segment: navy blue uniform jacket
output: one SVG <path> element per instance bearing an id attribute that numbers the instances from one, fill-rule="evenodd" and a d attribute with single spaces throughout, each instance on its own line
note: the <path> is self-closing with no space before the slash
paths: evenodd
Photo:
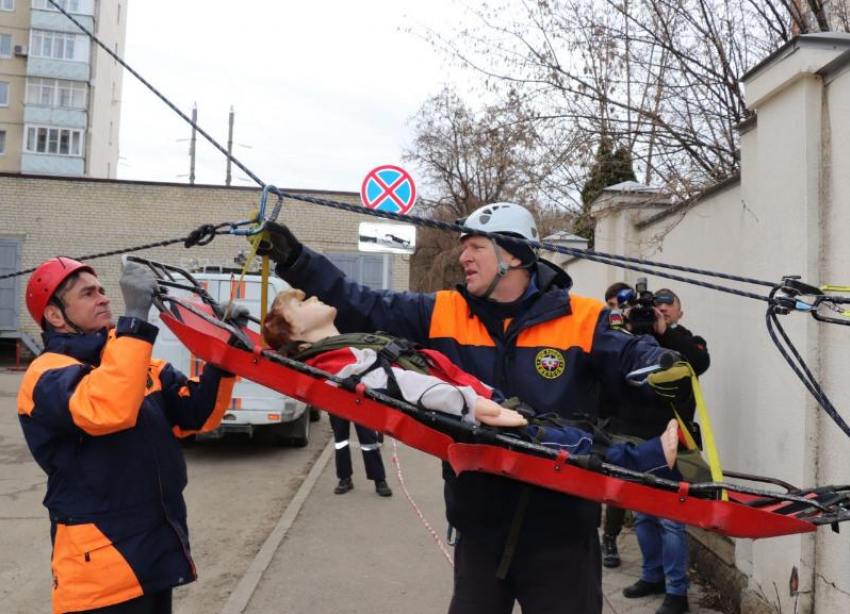
<path id="1" fill-rule="evenodd" d="M 561 268 L 541 260 L 534 271 L 535 286 L 526 294 L 515 316 L 506 318 L 500 305 L 470 296 L 463 287 L 431 294 L 372 290 L 350 280 L 328 260 L 306 247 L 290 268 L 278 267 L 277 273 L 295 287 L 338 308 L 336 324 L 341 332 L 361 332 L 386 331 L 445 353 L 452 361 L 487 384 L 503 391 L 508 396 L 517 396 L 540 413 L 556 412 L 564 416 L 595 413 L 595 385 L 620 386 L 628 372 L 656 363 L 663 350 L 649 337 L 636 337 L 608 325 L 608 311 L 601 301 L 569 295 L 572 280 Z M 444 464 L 445 494 L 448 521 L 465 536 L 501 552 L 523 488 L 532 488 L 520 538 L 521 546 L 584 540 L 599 525 L 599 504 L 482 473 L 465 473 L 458 477 Z"/>

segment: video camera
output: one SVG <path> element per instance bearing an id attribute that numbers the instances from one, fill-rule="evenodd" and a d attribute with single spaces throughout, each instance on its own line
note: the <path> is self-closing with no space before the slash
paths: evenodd
<path id="1" fill-rule="evenodd" d="M 671 304 L 675 301 L 672 294 L 664 293 L 657 295 L 648 290 L 646 277 L 637 278 L 634 291 L 630 288 L 619 291 L 616 296 L 618 305 L 622 310 L 630 307 L 625 319 L 629 331 L 637 335 L 644 334 L 652 334 L 657 319 L 655 305 L 664 303 Z"/>

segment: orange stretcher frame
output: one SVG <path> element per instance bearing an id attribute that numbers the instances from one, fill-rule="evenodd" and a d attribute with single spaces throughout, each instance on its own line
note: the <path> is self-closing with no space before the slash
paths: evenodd
<path id="1" fill-rule="evenodd" d="M 256 332 L 224 322 L 215 315 L 215 302 L 198 286 L 199 302 L 169 296 L 166 289 L 154 300 L 161 313 L 161 319 L 193 354 L 216 366 L 301 401 L 390 436 L 410 446 L 448 462 L 455 472 L 479 471 L 510 478 L 571 495 L 666 518 L 729 536 L 755 539 L 816 531 L 820 524 L 831 524 L 836 531 L 839 522 L 850 520 L 850 486 L 826 487 L 804 491 L 775 480 L 740 474 L 731 474 L 743 480 L 772 482 L 787 487 L 785 493 L 760 490 L 734 483 L 702 483 L 674 482 L 603 463 L 587 470 L 584 458 L 571 457 L 566 453 L 504 435 L 492 427 L 467 425 L 441 413 L 418 408 L 360 385 L 352 390 L 342 388 L 339 378 L 262 347 Z M 160 280 L 161 285 L 186 288 L 172 281 Z M 724 489 L 729 495 L 729 501 L 719 499 Z M 132 258 L 140 263 L 156 265 L 142 259 Z"/>

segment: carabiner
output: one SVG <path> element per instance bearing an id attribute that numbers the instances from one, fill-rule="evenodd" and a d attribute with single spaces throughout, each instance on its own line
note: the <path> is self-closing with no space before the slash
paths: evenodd
<path id="1" fill-rule="evenodd" d="M 261 196 L 259 209 L 256 216 L 253 219 L 245 220 L 232 224 L 229 233 L 242 236 L 251 236 L 264 232 L 267 222 L 276 220 L 281 210 L 283 203 L 283 198 L 279 190 L 274 185 L 268 184 L 263 187 Z M 266 216 L 266 208 L 269 192 L 275 193 L 278 199 L 270 216 Z M 252 225 L 250 228 L 242 229 L 238 227 Z"/>

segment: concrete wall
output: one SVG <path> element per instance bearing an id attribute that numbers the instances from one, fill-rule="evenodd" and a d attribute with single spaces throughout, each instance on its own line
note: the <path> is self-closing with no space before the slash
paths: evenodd
<path id="1" fill-rule="evenodd" d="M 0 237 L 21 238 L 23 242 L 22 269 L 28 269 L 55 255 L 82 256 L 183 237 L 202 224 L 238 221 L 248 218 L 258 208 L 260 193 L 258 189 L 119 181 L 53 178 L 0 174 Z M 296 201 L 286 201 L 280 217 L 305 244 L 321 252 L 357 252 L 358 224 L 365 216 Z M 146 250 L 136 254 L 150 259 L 187 266 L 192 259 L 204 264 L 231 265 L 238 252 L 249 247 L 245 237 L 217 236 L 209 245 L 186 249 L 180 244 Z M 120 272 L 120 255 L 92 261 L 118 313 L 124 312 L 118 284 Z M 388 255 L 392 262 L 392 288 L 405 291 L 409 285 L 409 256 Z M 22 290 L 20 307 L 20 329 L 39 339 L 39 331 L 27 313 Z M 312 196 L 354 204 L 359 204 L 359 195 L 352 193 L 307 193 Z M 25 288 L 28 277 L 23 276 L 20 283 Z"/>
<path id="2" fill-rule="evenodd" d="M 698 201 L 647 220 L 632 196 L 619 194 L 605 206 L 597 206 L 596 250 L 690 266 L 779 283 L 783 275 L 799 275 L 810 284 L 849 284 L 850 247 L 840 234 L 850 226 L 850 209 L 843 205 L 850 191 L 850 141 L 850 73 L 846 70 L 850 38 L 837 36 L 803 37 L 779 51 L 744 78 L 748 102 L 758 119 L 741 136 L 742 177 Z M 801 486 L 848 483 L 849 440 L 811 398 L 771 342 L 765 326 L 766 303 L 650 276 L 650 290 L 669 285 L 683 298 L 684 325 L 707 338 L 712 357 L 711 369 L 701 378 L 724 467 L 740 471 L 773 476 Z M 839 536 L 822 527 L 816 534 L 758 541 L 734 540 L 734 554 L 722 553 L 744 576 L 743 610 L 827 614 L 850 611 L 850 527 L 845 526 Z M 850 419 L 850 384 L 842 368 L 850 346 L 850 331 L 844 327 L 822 324 L 803 314 L 784 315 L 780 321 L 840 412 Z M 585 262 L 572 265 L 571 273 L 583 282 L 578 293 L 599 295 L 607 284 L 622 279 L 632 283 L 639 274 Z M 713 280 L 717 283 L 766 296 L 768 287 Z M 727 542 L 702 539 L 710 547 L 725 551 Z M 793 594 L 789 583 L 795 573 L 799 579 L 799 591 Z M 647 196 L 647 206 L 657 210 L 657 203 Z"/>

